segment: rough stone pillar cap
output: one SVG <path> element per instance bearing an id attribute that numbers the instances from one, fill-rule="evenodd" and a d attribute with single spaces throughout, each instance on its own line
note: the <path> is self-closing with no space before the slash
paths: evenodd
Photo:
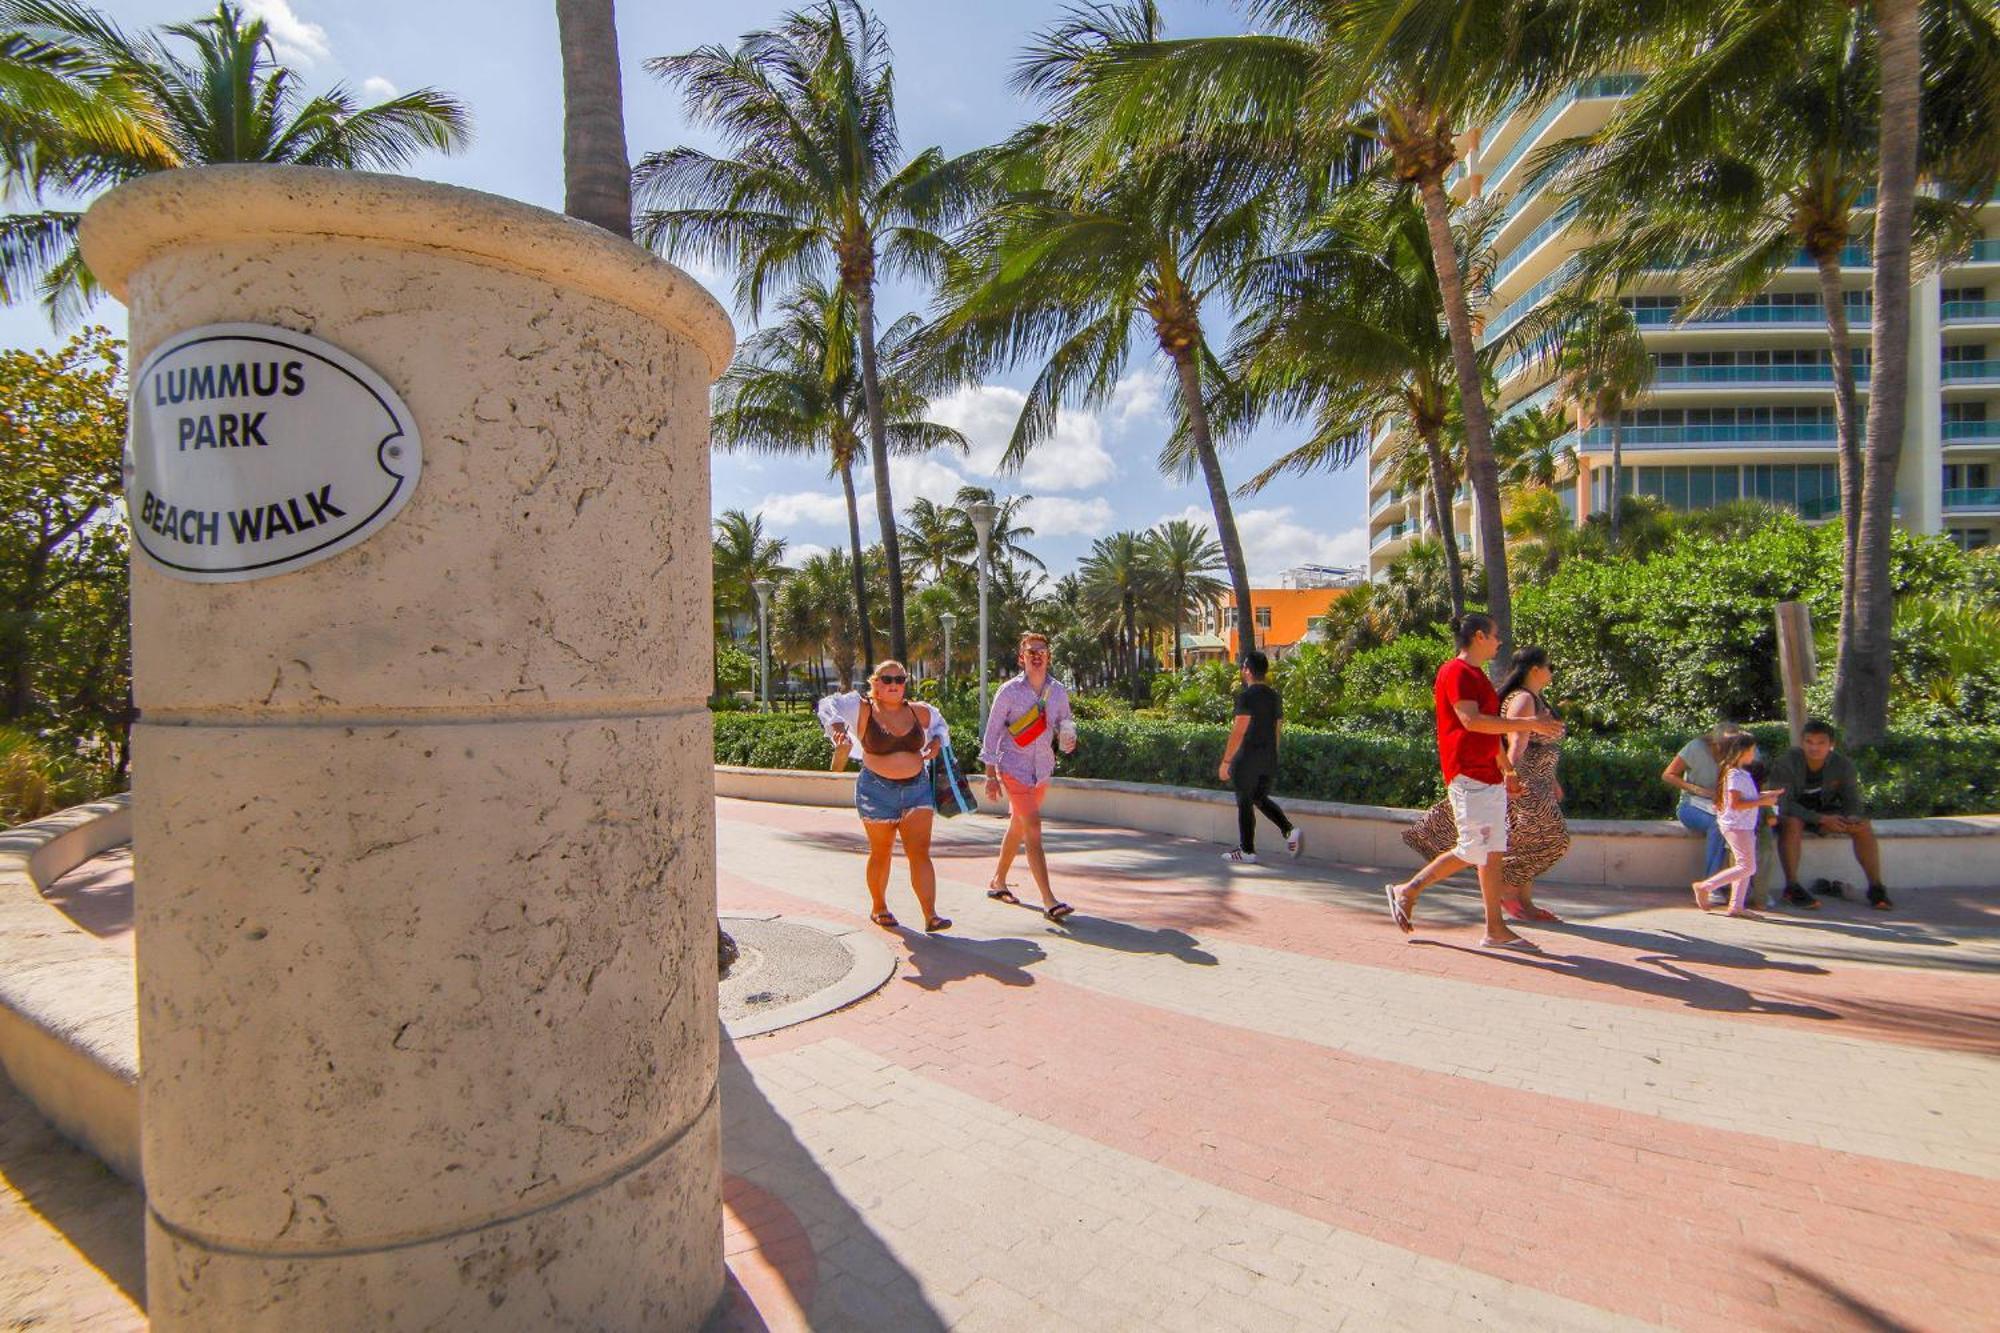
<path id="1" fill-rule="evenodd" d="M 251 164 L 207 166 L 162 172 L 138 178 L 97 199 L 80 226 L 83 254 L 99 282 L 124 301 L 132 275 L 157 255 L 176 248 L 266 236 L 291 240 L 321 237 L 435 252 L 464 261 L 526 274 L 615 303 L 677 332 L 706 353 L 711 380 L 726 369 L 734 346 L 734 328 L 721 304 L 682 270 L 595 226 L 501 196 L 399 176 L 319 168 Z"/>

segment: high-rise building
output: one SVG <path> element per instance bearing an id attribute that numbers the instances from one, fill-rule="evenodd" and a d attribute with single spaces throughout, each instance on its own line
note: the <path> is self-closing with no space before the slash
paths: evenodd
<path id="1" fill-rule="evenodd" d="M 1656 365 L 1651 391 L 1623 417 L 1623 488 L 1686 511 L 1748 497 L 1793 508 L 1808 520 L 1832 520 L 1839 512 L 1832 370 L 1816 270 L 1801 254 L 1755 300 L 1697 321 L 1673 322 L 1678 297 L 1673 274 L 1663 273 L 1621 297 L 1637 318 Z M 2000 298 L 2000 196 L 1982 209 L 1983 236 L 1965 257 L 1916 283 L 1912 300 L 1909 408 L 1895 500 L 1898 521 L 1918 533 L 1946 533 L 1967 548 L 2000 540 Z M 1492 296 L 1480 322 L 1482 342 L 1497 341 L 1563 284 L 1574 253 L 1587 241 L 1530 167 L 1540 149 L 1601 127 L 1638 81 L 1633 75 L 1607 75 L 1583 81 L 1546 105 L 1508 107 L 1493 124 L 1474 132 L 1450 183 L 1458 198 L 1482 195 L 1502 200 Z M 1399 492 L 1390 474 L 1388 439 L 1379 435 L 1371 448 L 1369 494 L 1370 574 L 1377 575 L 1422 529 L 1418 495 Z M 1565 509 L 1580 522 L 1610 502 L 1610 431 L 1597 424 L 1576 436 L 1579 475 L 1562 489 Z M 1872 316 L 1872 270 L 1866 248 L 1852 245 L 1843 256 L 1846 309 L 1856 350 L 1858 387 L 1865 417 Z M 1550 368 L 1540 359 L 1518 355 L 1500 364 L 1497 420 L 1553 399 Z M 1476 556 L 1470 494 L 1462 486 L 1454 502 L 1460 546 Z"/>

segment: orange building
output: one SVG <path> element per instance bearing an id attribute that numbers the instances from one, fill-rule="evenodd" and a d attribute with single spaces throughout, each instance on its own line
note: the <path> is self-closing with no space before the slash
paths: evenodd
<path id="1" fill-rule="evenodd" d="M 1252 607 L 1256 630 L 1256 646 L 1276 660 L 1287 655 L 1317 629 L 1334 600 L 1350 590 L 1344 587 L 1252 588 Z M 1184 658 L 1194 661 L 1221 659 L 1236 660 L 1239 656 L 1239 643 L 1233 598 L 1225 597 L 1218 602 L 1201 607 L 1193 633 L 1183 637 Z"/>

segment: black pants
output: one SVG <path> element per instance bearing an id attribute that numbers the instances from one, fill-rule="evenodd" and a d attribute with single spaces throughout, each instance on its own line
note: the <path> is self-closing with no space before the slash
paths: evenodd
<path id="1" fill-rule="evenodd" d="M 1290 835 L 1292 824 L 1270 795 L 1275 776 L 1275 764 L 1269 761 L 1239 759 L 1232 768 L 1232 781 L 1236 795 L 1239 827 L 1239 846 L 1243 851 L 1255 853 L 1255 812 L 1260 811 L 1275 824 L 1282 834 Z"/>

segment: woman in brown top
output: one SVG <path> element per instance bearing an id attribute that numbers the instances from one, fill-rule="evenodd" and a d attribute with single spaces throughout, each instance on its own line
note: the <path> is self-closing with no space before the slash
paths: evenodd
<path id="1" fill-rule="evenodd" d="M 883 660 L 870 675 L 869 698 L 861 703 L 855 729 L 860 739 L 862 770 L 856 782 L 856 805 L 870 844 L 866 878 L 872 903 L 870 920 L 888 930 L 898 925 L 885 900 L 895 842 L 899 836 L 910 868 L 911 884 L 929 932 L 945 931 L 952 923 L 936 913 L 936 879 L 929 851 L 935 808 L 928 763 L 940 746 L 928 736 L 933 720 L 929 706 L 908 702 L 909 676 L 902 662 Z M 854 741 L 843 724 L 835 724 L 834 769 L 844 768 Z"/>
<path id="2" fill-rule="evenodd" d="M 1514 734 L 1506 738 L 1506 768 L 1508 772 L 1507 839 L 1501 862 L 1506 893 L 1502 908 L 1515 920 L 1551 922 L 1561 919 L 1533 902 L 1533 881 L 1553 867 L 1567 851 L 1571 841 L 1561 809 L 1564 793 L 1556 771 L 1561 747 L 1560 739 Z M 1547 650 L 1530 646 L 1513 654 L 1509 672 L 1498 690 L 1504 718 L 1556 718 L 1541 696 L 1553 679 Z M 1449 804 L 1441 801 L 1402 837 L 1406 844 L 1427 860 L 1455 843 L 1457 835 Z"/>

